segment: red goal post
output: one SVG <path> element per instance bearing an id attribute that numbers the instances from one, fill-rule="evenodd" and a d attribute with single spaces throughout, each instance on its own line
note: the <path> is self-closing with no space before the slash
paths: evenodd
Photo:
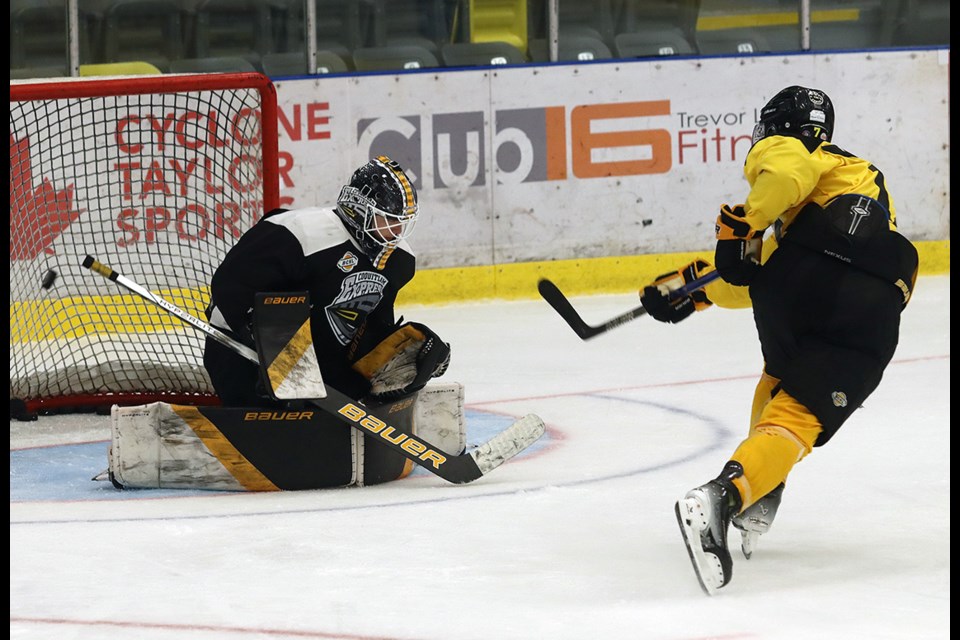
<path id="1" fill-rule="evenodd" d="M 10 359 L 11 417 L 24 412 L 60 411 L 162 400 L 176 403 L 209 404 L 216 402 L 202 362 L 203 337 L 171 316 L 110 285 L 80 265 L 89 253 L 194 314 L 203 317 L 211 275 L 228 249 L 267 210 L 279 206 L 277 104 L 275 88 L 267 77 L 256 73 L 230 73 L 10 83 Z M 52 271 L 57 276 L 48 288 L 41 285 Z"/>

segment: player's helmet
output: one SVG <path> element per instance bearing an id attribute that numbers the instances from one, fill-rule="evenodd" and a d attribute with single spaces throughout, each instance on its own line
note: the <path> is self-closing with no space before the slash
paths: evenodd
<path id="1" fill-rule="evenodd" d="M 397 245 L 411 234 L 418 216 L 418 200 L 416 191 L 408 177 L 398 164 L 382 154 L 356 170 L 348 185 L 343 186 L 337 202 L 337 212 L 361 247 L 377 268 L 382 268 L 386 259 Z"/>
<path id="2" fill-rule="evenodd" d="M 768 136 L 777 135 L 819 139 L 825 141 L 831 141 L 834 127 L 834 110 L 831 100 L 823 91 L 797 86 L 791 86 L 778 92 L 762 109 L 753 133 L 753 144 Z"/>

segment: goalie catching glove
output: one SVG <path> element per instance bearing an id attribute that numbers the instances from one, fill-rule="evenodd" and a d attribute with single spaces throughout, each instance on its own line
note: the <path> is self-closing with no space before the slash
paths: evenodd
<path id="1" fill-rule="evenodd" d="M 370 394 L 379 400 L 384 400 L 401 397 L 418 391 L 424 387 L 431 378 L 438 377 L 447 371 L 450 360 L 450 345 L 444 342 L 431 330 L 423 324 L 408 322 L 397 326 L 394 331 L 368 351 L 364 349 L 361 341 L 352 367 L 371 382 Z"/>
<path id="2" fill-rule="evenodd" d="M 699 278 L 710 270 L 711 265 L 704 260 L 699 259 L 676 271 L 668 272 L 657 277 L 653 283 L 642 290 L 640 294 L 641 303 L 650 316 L 661 322 L 677 323 L 685 319 L 695 311 L 702 311 L 713 304 L 702 289 L 673 300 L 669 298 L 670 293 Z"/>
<path id="3" fill-rule="evenodd" d="M 746 213 L 743 205 L 731 206 L 723 204 L 717 219 L 715 229 L 717 241 L 714 259 L 717 270 L 724 281 L 737 286 L 747 286 L 760 269 L 763 230 L 754 230 L 745 219 Z"/>

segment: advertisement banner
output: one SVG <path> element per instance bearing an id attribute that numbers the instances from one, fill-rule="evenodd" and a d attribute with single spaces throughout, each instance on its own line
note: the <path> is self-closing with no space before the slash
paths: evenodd
<path id="1" fill-rule="evenodd" d="M 422 268 L 460 267 L 568 259 L 706 250 L 713 246 L 715 216 L 721 203 L 742 203 L 749 188 L 741 172 L 759 108 L 779 90 L 794 83 L 825 90 L 837 111 L 834 144 L 871 160 L 885 175 L 903 233 L 915 241 L 949 238 L 949 50 L 925 50 L 660 60 L 608 61 L 598 63 L 285 80 L 277 84 L 280 112 L 281 201 L 288 207 L 332 204 L 353 170 L 377 154 L 388 154 L 405 168 L 419 190 L 422 215 L 412 242 Z"/>

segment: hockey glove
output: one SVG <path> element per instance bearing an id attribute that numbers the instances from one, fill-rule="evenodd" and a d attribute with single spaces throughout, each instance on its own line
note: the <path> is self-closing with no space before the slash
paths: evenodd
<path id="1" fill-rule="evenodd" d="M 723 204 L 715 226 L 717 241 L 715 255 L 715 266 L 723 280 L 733 285 L 742 286 L 748 285 L 760 268 L 763 230 L 753 230 L 745 219 L 746 214 L 743 205 L 731 206 Z"/>
<path id="2" fill-rule="evenodd" d="M 685 319 L 695 311 L 701 311 L 712 305 L 705 292 L 701 289 L 672 301 L 669 298 L 669 294 L 700 277 L 709 269 L 710 263 L 699 259 L 676 271 L 659 275 L 654 282 L 642 290 L 640 295 L 641 303 L 649 315 L 659 321 L 670 323 L 677 323 Z"/>
<path id="3" fill-rule="evenodd" d="M 367 353 L 363 354 L 353 363 L 352 368 L 360 373 L 371 382 L 371 394 L 380 401 L 401 397 L 418 391 L 424 387 L 431 378 L 443 375 L 449 366 L 450 358 L 450 345 L 440 340 L 432 330 L 420 323 L 406 323 L 400 325 Z"/>

